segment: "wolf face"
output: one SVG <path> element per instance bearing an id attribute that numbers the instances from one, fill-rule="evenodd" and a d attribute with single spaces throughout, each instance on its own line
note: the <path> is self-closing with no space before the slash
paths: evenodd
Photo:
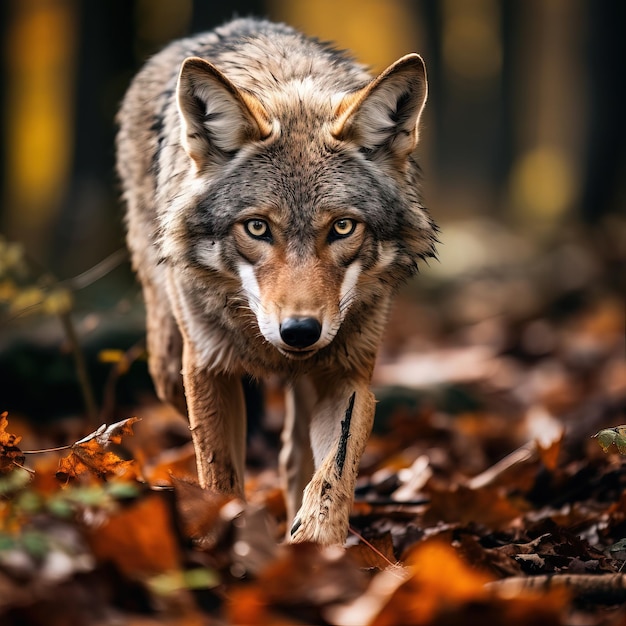
<path id="1" fill-rule="evenodd" d="M 243 478 L 242 406 L 238 378 L 244 371 L 260 377 L 275 372 L 290 381 L 291 400 L 282 459 L 291 516 L 298 517 L 292 540 L 340 541 L 345 531 L 358 460 L 373 420 L 373 401 L 368 385 L 392 294 L 416 270 L 418 259 L 434 255 L 435 227 L 420 202 L 418 169 L 411 155 L 419 139 L 418 128 L 428 92 L 424 65 L 418 54 L 405 55 L 374 79 L 350 58 L 283 25 L 241 19 L 213 32 L 177 42 L 153 58 L 133 82 L 119 114 L 118 165 L 128 209 L 128 241 L 146 298 L 151 372 L 161 396 L 189 413 L 202 485 L 241 495 Z M 183 371 L 184 397 L 181 390 L 180 365 Z"/>
<path id="2" fill-rule="evenodd" d="M 183 62 L 177 86 L 182 145 L 190 159 L 195 195 L 191 205 L 171 219 L 173 233 L 163 232 L 163 242 L 177 242 L 176 230 L 185 231 L 185 240 L 198 242 L 182 252 L 190 264 L 236 276 L 262 336 L 287 359 L 305 359 L 332 342 L 350 308 L 358 302 L 378 297 L 381 287 L 377 280 L 394 287 L 415 269 L 416 258 L 432 253 L 429 237 L 416 239 L 431 227 L 419 204 L 409 155 L 417 144 L 419 119 L 426 99 L 425 66 L 417 55 L 408 55 L 393 65 L 376 80 L 353 92 L 320 92 L 315 81 L 308 77 L 282 83 L 261 97 L 238 88 L 210 62 L 196 57 Z M 180 259 L 177 248 L 170 255 Z"/>

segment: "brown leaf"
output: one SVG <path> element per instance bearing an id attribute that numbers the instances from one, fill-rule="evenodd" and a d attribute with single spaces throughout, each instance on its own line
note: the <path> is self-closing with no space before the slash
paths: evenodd
<path id="1" fill-rule="evenodd" d="M 547 445 L 543 445 L 537 441 L 537 448 L 541 459 L 544 465 L 548 470 L 553 471 L 557 468 L 561 450 L 562 438 L 562 434 L 560 438 Z"/>
<path id="2" fill-rule="evenodd" d="M 357 545 L 350 546 L 347 551 L 354 560 L 358 563 L 360 567 L 370 569 L 374 568 L 384 570 L 393 565 L 397 562 L 394 552 L 391 532 L 386 532 L 375 538 L 370 538 L 366 543 L 363 537 Z"/>
<path id="3" fill-rule="evenodd" d="M 297 621 L 291 616 L 285 616 L 269 607 L 261 589 L 255 586 L 241 586 L 233 589 L 229 595 L 229 604 L 228 611 L 229 623 L 250 626 L 305 626 L 311 622 Z"/>
<path id="4" fill-rule="evenodd" d="M 328 606 L 352 600 L 364 592 L 367 584 L 367 578 L 344 551 L 337 546 L 325 548 L 312 544 L 283 545 L 279 556 L 259 573 L 258 579 L 254 584 L 229 594 L 227 608 L 228 624 L 281 624 L 276 619 L 277 614 L 282 614 L 308 615 L 307 623 L 318 623 L 322 621 L 319 614 Z M 300 623 L 290 615 L 291 620 L 283 623 L 296 624 Z"/>
<path id="5" fill-rule="evenodd" d="M 312 544 L 287 545 L 281 556 L 267 567 L 259 578 L 259 583 L 268 599 L 273 603 L 293 606 L 299 603 L 308 604 L 312 606 L 343 601 L 353 598 L 363 592 L 367 579 L 340 547 L 322 547 Z"/>
<path id="6" fill-rule="evenodd" d="M 8 412 L 3 412 L 0 416 L 0 475 L 8 473 L 18 466 L 22 466 L 25 461 L 25 456 L 17 445 L 20 441 L 21 437 L 7 432 L 6 429 L 8 425 Z"/>
<path id="7" fill-rule="evenodd" d="M 373 626 L 384 626 L 395 624 L 410 626 L 440 624 L 461 624 L 484 623 L 493 626 L 520 626 L 532 623 L 558 626 L 561 622 L 560 616 L 567 598 L 563 593 L 554 594 L 550 592 L 540 595 L 522 594 L 518 597 L 499 597 L 485 588 L 491 578 L 478 571 L 460 559 L 453 548 L 437 541 L 428 541 L 419 545 L 408 558 L 407 565 L 411 575 L 407 581 L 394 588 L 376 617 L 367 623 Z M 384 576 L 388 572 L 384 572 L 378 576 Z M 342 620 L 341 624 L 350 623 Z"/>
<path id="8" fill-rule="evenodd" d="M 193 479 L 197 477 L 195 450 L 192 441 L 188 443 L 178 447 L 163 450 L 156 458 L 149 461 L 145 461 L 144 453 L 142 447 L 135 451 L 135 457 L 139 463 L 142 469 L 142 473 L 148 483 L 153 486 L 172 486 L 175 482 L 175 478 L 186 478 Z"/>
<path id="9" fill-rule="evenodd" d="M 122 573 L 130 577 L 136 577 L 146 574 L 154 574 L 179 569 L 181 560 L 171 513 L 164 495 L 155 493 L 143 498 L 113 515 L 103 524 L 89 531 L 88 539 L 94 554 L 98 560 L 114 562 Z"/>
<path id="10" fill-rule="evenodd" d="M 201 542 L 203 549 L 213 549 L 222 541 L 229 525 L 228 520 L 219 514 L 223 506 L 233 500 L 233 496 L 217 493 L 201 487 L 198 483 L 171 475 L 170 479 L 173 486 L 183 531 L 185 536 Z"/>
<path id="11" fill-rule="evenodd" d="M 476 489 L 472 489 L 464 485 L 455 485 L 448 488 L 436 485 L 432 482 L 426 487 L 431 501 L 426 516 L 428 521 L 445 521 L 451 523 L 467 524 L 472 522 L 486 525 L 499 527 L 522 515 L 523 511 L 508 497 L 505 488 L 488 486 Z"/>
<path id="12" fill-rule="evenodd" d="M 132 417 L 108 426 L 104 424 L 96 430 L 72 445 L 68 456 L 60 459 L 57 477 L 61 479 L 75 478 L 86 473 L 91 473 L 102 478 L 113 475 L 122 475 L 133 465 L 133 460 L 124 460 L 114 452 L 107 449 L 110 444 L 119 444 L 124 435 L 132 435 L 132 425 L 140 419 L 136 417 Z"/>
<path id="13" fill-rule="evenodd" d="M 457 555 L 454 549 L 440 541 L 432 540 L 418 545 L 408 556 L 405 568 L 390 568 L 380 573 L 374 578 L 366 593 L 350 604 L 333 612 L 333 623 L 343 626 L 360 623 L 378 626 L 390 626 L 394 624 L 427 626 L 440 623 L 460 624 L 479 623 L 468 619 L 461 619 L 463 613 L 473 605 L 483 603 L 489 598 L 483 587 L 490 578 L 466 565 Z"/>
<path id="14" fill-rule="evenodd" d="M 94 437 L 97 442 L 102 446 L 105 447 L 111 443 L 120 444 L 123 436 L 126 435 L 133 435 L 132 425 L 141 419 L 137 417 L 131 417 L 113 424 L 107 427 L 103 425 L 91 435 L 88 436 L 76 443 L 78 444 L 84 442 Z"/>

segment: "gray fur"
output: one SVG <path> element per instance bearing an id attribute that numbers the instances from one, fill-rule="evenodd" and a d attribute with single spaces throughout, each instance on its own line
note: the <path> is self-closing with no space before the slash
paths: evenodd
<path id="1" fill-rule="evenodd" d="M 179 370 L 189 371 L 184 386 L 198 454 L 222 458 L 227 477 L 214 479 L 216 469 L 198 459 L 202 484 L 229 491 L 241 491 L 240 469 L 207 443 L 221 426 L 204 425 L 199 406 L 239 406 L 238 393 L 221 390 L 212 405 L 194 395 L 197 389 L 230 389 L 223 380 L 246 372 L 258 377 L 273 372 L 293 381 L 308 376 L 321 402 L 326 392 L 319 381 L 338 376 L 348 385 L 338 396 L 338 425 L 350 394 L 367 387 L 393 292 L 416 270 L 419 259 L 435 255 L 436 228 L 421 203 L 418 168 L 408 152 L 417 141 L 417 123 L 426 95 L 426 84 L 419 56 L 406 56 L 375 80 L 347 54 L 281 24 L 244 18 L 207 33 L 174 42 L 147 62 L 130 87 L 119 112 L 118 169 L 127 208 L 128 242 L 146 299 L 151 373 L 162 398 L 185 410 Z M 289 359 L 261 334 L 250 297 L 240 283 L 241 265 L 252 266 L 258 280 L 267 281 L 262 265 L 247 256 L 232 234 L 244 215 L 254 209 L 267 211 L 280 226 L 281 245 L 295 275 L 305 267 L 323 267 L 317 256 L 329 216 L 349 215 L 364 225 L 361 244 L 354 251 L 328 242 L 326 268 L 337 285 L 348 268 L 358 263 L 358 281 L 338 306 L 343 316 L 333 318 L 332 339 L 308 358 Z M 332 543 L 342 531 L 312 530 L 310 521 L 301 527 L 298 536 Z M 359 413 L 374 410 L 367 391 L 361 391 L 352 427 L 359 431 Z M 321 294 L 324 290 L 324 276 L 311 277 Z M 359 462 L 342 448 L 340 458 Z M 260 310 L 273 303 L 255 303 Z M 353 469 L 342 479 L 352 481 Z M 362 446 L 366 436 L 355 436 Z"/>

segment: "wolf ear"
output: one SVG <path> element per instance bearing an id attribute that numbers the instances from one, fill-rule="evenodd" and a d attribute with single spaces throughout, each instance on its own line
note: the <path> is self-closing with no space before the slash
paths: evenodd
<path id="1" fill-rule="evenodd" d="M 270 119 L 261 103 L 251 95 L 238 89 L 228 78 L 213 65 L 205 60 L 197 57 L 189 57 L 182 63 L 177 86 L 177 97 L 182 129 L 182 145 L 199 170 L 212 163 L 225 161 L 243 146 L 246 142 L 264 139 L 271 135 L 272 127 Z"/>
<path id="2" fill-rule="evenodd" d="M 332 133 L 335 137 L 341 140 L 354 142 L 374 160 L 380 159 L 387 160 L 391 159 L 395 167 L 402 167 L 410 153 L 414 150 L 418 142 L 419 122 L 427 97 L 427 82 L 425 65 L 418 54 L 410 54 L 401 58 L 389 67 L 363 89 L 345 96 L 336 111 L 337 117 Z"/>

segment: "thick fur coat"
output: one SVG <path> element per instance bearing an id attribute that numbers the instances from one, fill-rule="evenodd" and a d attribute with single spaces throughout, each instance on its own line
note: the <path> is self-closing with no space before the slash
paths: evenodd
<path id="1" fill-rule="evenodd" d="M 150 370 L 160 397 L 189 415 L 201 485 L 218 491 L 243 496 L 245 414 L 240 379 L 245 373 L 260 378 L 272 373 L 285 379 L 289 396 L 280 463 L 292 519 L 291 540 L 339 543 L 345 539 L 359 460 L 371 429 L 375 402 L 368 387 L 393 293 L 416 270 L 418 259 L 434 255 L 435 227 L 421 204 L 418 168 L 413 159 L 427 88 L 424 64 L 416 53 L 401 58 L 375 79 L 346 54 L 281 24 L 244 18 L 208 33 L 177 41 L 150 59 L 131 84 L 119 113 L 118 170 L 127 207 L 128 243 L 146 302 Z"/>

